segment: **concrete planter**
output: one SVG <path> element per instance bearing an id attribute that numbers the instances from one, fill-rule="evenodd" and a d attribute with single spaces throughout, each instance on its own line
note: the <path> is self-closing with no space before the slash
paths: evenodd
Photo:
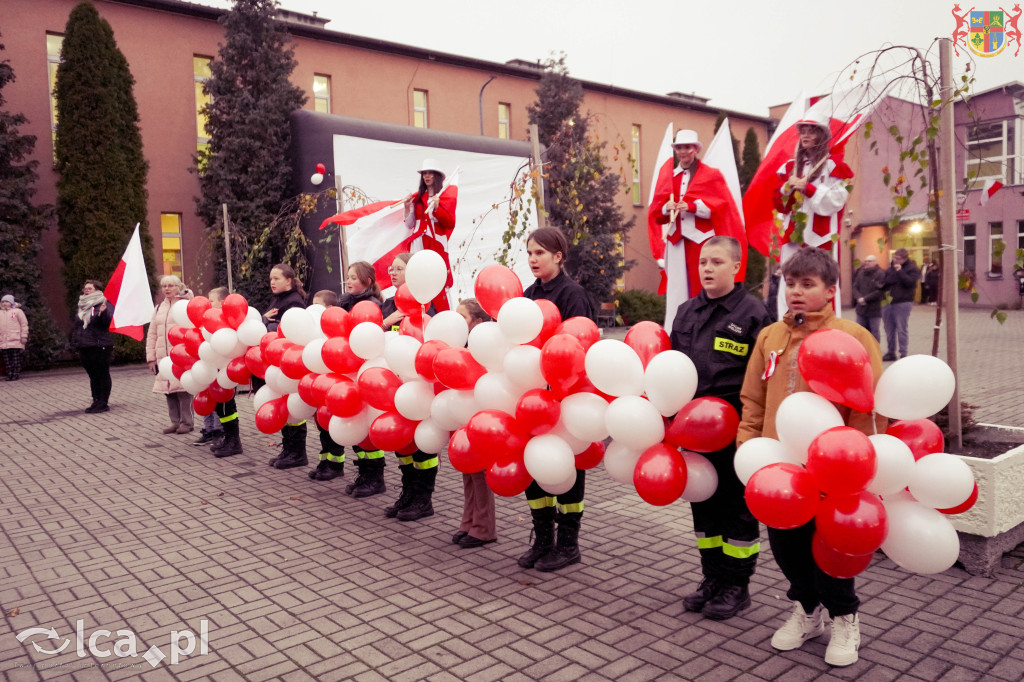
<path id="1" fill-rule="evenodd" d="M 959 534 L 961 543 L 960 561 L 971 575 L 991 575 L 1000 562 L 1002 555 L 1024 541 L 1024 446 L 1017 446 L 992 459 L 961 456 L 973 471 L 979 490 L 978 500 L 973 508 L 964 513 L 949 518 Z M 1024 429 L 991 425 L 979 425 L 984 440 L 1011 443 L 1024 441 Z"/>

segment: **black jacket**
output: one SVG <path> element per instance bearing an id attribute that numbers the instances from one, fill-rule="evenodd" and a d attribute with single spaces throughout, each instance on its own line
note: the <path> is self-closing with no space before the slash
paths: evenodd
<path id="1" fill-rule="evenodd" d="M 92 315 L 87 325 L 83 326 L 81 319 L 75 317 L 72 335 L 72 346 L 77 349 L 81 348 L 104 347 L 112 347 L 114 343 L 113 336 L 109 330 L 114 312 L 114 305 L 108 301 L 104 311 L 99 313 L 98 306 L 92 309 Z"/>
<path id="2" fill-rule="evenodd" d="M 378 297 L 372 296 L 371 291 L 368 289 L 359 294 L 346 293 L 339 298 L 337 305 L 347 311 L 351 311 L 354 306 L 361 301 L 368 300 L 374 303 L 379 307 L 382 307 L 382 302 Z"/>
<path id="3" fill-rule="evenodd" d="M 596 317 L 592 303 L 588 294 L 580 285 L 571 279 L 562 271 L 554 278 L 546 283 L 538 279 L 524 291 L 524 296 L 532 300 L 544 299 L 553 302 L 558 309 L 563 320 L 579 316 L 588 318 L 596 322 Z"/>
<path id="4" fill-rule="evenodd" d="M 881 316 L 881 302 L 884 297 L 885 282 L 886 274 L 880 267 L 876 266 L 869 268 L 862 266 L 854 273 L 853 284 L 853 297 L 857 313 L 868 318 Z M 865 303 L 859 303 L 859 298 L 864 298 Z"/>
<path id="5" fill-rule="evenodd" d="M 292 308 L 305 308 L 306 304 L 304 299 L 298 291 L 293 289 L 279 294 L 273 294 L 270 299 L 267 309 L 268 311 L 277 308 L 278 311 L 274 320 L 268 320 L 264 315 L 263 320 L 269 331 L 276 331 L 283 316 L 286 311 Z"/>
<path id="6" fill-rule="evenodd" d="M 891 264 L 885 275 L 885 285 L 891 296 L 893 303 L 913 302 L 918 284 L 921 278 L 920 270 L 913 261 L 908 259 L 897 271 L 895 264 Z"/>
<path id="7" fill-rule="evenodd" d="M 740 393 L 749 359 L 759 332 L 772 321 L 763 301 L 746 291 L 742 284 L 737 283 L 729 294 L 715 299 L 709 299 L 705 291 L 681 304 L 674 320 L 670 337 L 672 349 L 682 352 L 692 360 L 697 369 L 698 383 L 695 397 L 711 396 L 721 398 L 729 402 L 740 411 Z"/>

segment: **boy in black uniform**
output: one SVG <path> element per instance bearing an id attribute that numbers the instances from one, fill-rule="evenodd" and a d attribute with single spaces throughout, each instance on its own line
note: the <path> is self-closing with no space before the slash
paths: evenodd
<path id="1" fill-rule="evenodd" d="M 741 244 L 733 237 L 715 236 L 703 243 L 699 263 L 702 292 L 679 306 L 670 335 L 672 349 L 686 353 L 699 371 L 696 397 L 711 396 L 726 400 L 741 412 L 740 393 L 748 361 L 758 334 L 770 321 L 765 304 L 733 280 L 741 267 Z M 751 605 L 748 586 L 755 569 L 759 547 L 759 524 L 747 507 L 744 496 L 744 486 L 737 477 L 733 463 L 735 445 L 708 455 L 718 474 L 718 488 L 709 500 L 691 504 L 694 527 L 701 559 L 703 579 L 696 591 L 683 599 L 686 610 L 701 612 L 707 618 L 723 621 Z"/>

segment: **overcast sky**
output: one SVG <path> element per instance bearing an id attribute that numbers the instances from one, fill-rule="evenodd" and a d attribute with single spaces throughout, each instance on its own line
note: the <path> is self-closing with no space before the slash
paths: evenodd
<path id="1" fill-rule="evenodd" d="M 447 0 L 429 3 L 406 0 L 278 0 L 282 7 L 330 18 L 328 29 L 492 61 L 544 59 L 555 52 L 566 52 L 569 70 L 574 77 L 657 94 L 679 91 L 709 98 L 712 106 L 765 116 L 769 106 L 791 101 L 804 89 L 810 94 L 826 92 L 851 72 L 847 69 L 859 56 L 892 45 L 910 45 L 927 51 L 936 37 L 951 37 L 956 23 L 952 15 L 953 2 L 942 0 L 858 0 L 854 2 L 770 0 L 736 0 L 730 3 L 654 0 L 548 0 L 544 2 L 497 2 L 493 0 Z M 974 58 L 972 68 L 978 92 L 1015 80 L 1024 80 L 1024 50 L 1015 58 L 1016 43 L 993 58 Z M 1014 1 L 993 0 L 992 7 L 963 4 L 961 14 L 971 9 L 1013 10 Z M 954 57 L 957 81 L 972 54 L 961 48 L 961 58 Z M 200 4 L 230 7 L 230 0 L 191 0 Z"/>

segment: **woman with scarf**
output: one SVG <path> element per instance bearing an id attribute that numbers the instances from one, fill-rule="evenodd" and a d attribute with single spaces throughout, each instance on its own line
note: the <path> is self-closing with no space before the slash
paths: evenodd
<path id="1" fill-rule="evenodd" d="M 97 413 L 109 411 L 108 402 L 112 384 L 109 370 L 114 344 L 109 328 L 113 318 L 114 306 L 106 300 L 103 294 L 103 284 L 95 280 L 87 280 L 84 285 L 78 303 L 75 325 L 72 335 L 72 345 L 78 350 L 83 366 L 89 377 L 93 402 L 84 412 L 89 413 Z"/>
<path id="2" fill-rule="evenodd" d="M 449 310 L 448 289 L 453 283 L 448 253 L 448 240 L 454 229 L 457 197 L 454 185 L 449 192 L 444 185 L 445 175 L 436 161 L 432 159 L 425 159 L 419 172 L 421 179 L 418 190 L 404 200 L 405 221 L 408 228 L 414 230 L 411 239 L 410 251 L 415 252 L 424 249 L 434 250 L 443 258 L 448 273 L 444 289 L 435 297 L 432 303 L 437 311 Z"/>
<path id="3" fill-rule="evenodd" d="M 13 295 L 4 295 L 0 304 L 0 351 L 2 351 L 7 381 L 15 381 L 19 379 L 22 365 L 22 360 L 21 356 L 28 339 L 28 322 L 24 313 L 16 302 Z"/>
<path id="4" fill-rule="evenodd" d="M 163 358 L 169 356 L 172 345 L 168 337 L 169 332 L 177 326 L 172 316 L 173 305 L 180 300 L 190 300 L 194 295 L 176 275 L 165 275 L 160 282 L 160 287 L 164 297 L 154 311 L 147 335 L 146 356 L 150 370 L 156 375 L 152 392 L 165 395 L 171 425 L 162 430 L 164 434 L 178 433 L 183 434 L 194 430 L 194 420 L 192 408 L 192 397 L 176 379 L 167 379 L 159 374 L 158 365 Z"/>

